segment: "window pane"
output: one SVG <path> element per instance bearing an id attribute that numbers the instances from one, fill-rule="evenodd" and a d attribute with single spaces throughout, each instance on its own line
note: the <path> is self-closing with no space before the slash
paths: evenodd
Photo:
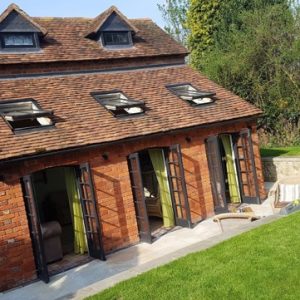
<path id="1" fill-rule="evenodd" d="M 107 45 L 129 45 L 129 32 L 104 32 L 104 44 Z"/>
<path id="2" fill-rule="evenodd" d="M 15 46 L 30 46 L 30 47 L 34 46 L 33 36 L 32 35 L 24 34 L 9 34 L 4 36 L 4 43 L 6 47 Z"/>
<path id="3" fill-rule="evenodd" d="M 38 105 L 38 104 L 30 100 L 20 101 L 14 102 L 0 103 L 0 114 L 9 124 L 13 130 L 22 129 L 27 129 L 40 127 L 44 126 L 48 126 L 53 124 L 52 119 L 52 111 L 42 110 Z"/>
<path id="4" fill-rule="evenodd" d="M 107 92 L 109 93 L 95 94 L 93 95 L 97 101 L 116 116 L 123 116 L 130 115 L 141 114 L 145 112 L 145 104 L 143 101 L 139 101 L 131 99 L 128 99 L 123 93 L 119 92 Z"/>
<path id="5" fill-rule="evenodd" d="M 187 101 L 188 103 L 196 105 L 201 105 L 211 103 L 215 102 L 214 101 L 214 97 L 216 94 L 215 92 L 207 91 L 201 91 L 195 88 L 190 84 L 178 84 L 180 85 L 168 86 L 169 91 L 170 90 L 176 95 L 182 99 Z"/>

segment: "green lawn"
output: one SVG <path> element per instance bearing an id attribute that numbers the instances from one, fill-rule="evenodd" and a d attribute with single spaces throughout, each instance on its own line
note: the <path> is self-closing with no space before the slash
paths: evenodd
<path id="1" fill-rule="evenodd" d="M 263 157 L 268 157 L 287 156 L 300 156 L 300 146 L 294 146 L 292 147 L 285 147 L 267 148 L 261 148 L 260 150 L 262 158 Z"/>
<path id="2" fill-rule="evenodd" d="M 189 255 L 176 261 L 155 269 L 129 280 L 120 283 L 88 299 L 141 300 L 164 299 L 168 300 L 193 299 L 197 300 L 208 299 L 300 299 L 300 212 L 284 218 L 233 238 L 207 250 Z"/>

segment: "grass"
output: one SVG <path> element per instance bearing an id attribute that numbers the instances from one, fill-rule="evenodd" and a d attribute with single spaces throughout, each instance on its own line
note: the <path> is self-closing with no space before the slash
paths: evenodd
<path id="1" fill-rule="evenodd" d="M 263 157 L 269 157 L 288 156 L 300 156 L 300 146 L 294 146 L 292 147 L 284 147 L 266 148 L 261 148 L 260 150 L 262 158 Z"/>
<path id="2" fill-rule="evenodd" d="M 120 283 L 115 286 L 87 299 L 90 300 L 124 300 L 159 299 L 163 300 L 184 299 L 264 299 L 300 299 L 300 213 L 296 213 L 269 224 L 265 225 L 224 242 L 204 251 L 192 254 L 173 262 L 140 275 L 136 277 Z"/>

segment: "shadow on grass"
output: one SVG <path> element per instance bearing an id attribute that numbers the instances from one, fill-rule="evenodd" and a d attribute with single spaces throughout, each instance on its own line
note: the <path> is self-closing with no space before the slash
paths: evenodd
<path id="1" fill-rule="evenodd" d="M 263 157 L 276 157 L 286 155 L 290 152 L 289 151 L 288 149 L 279 149 L 275 148 L 271 149 L 264 148 L 260 149 L 261 155 Z"/>

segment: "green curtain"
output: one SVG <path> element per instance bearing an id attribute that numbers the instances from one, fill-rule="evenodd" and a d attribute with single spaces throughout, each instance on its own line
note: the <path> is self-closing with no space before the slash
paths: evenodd
<path id="1" fill-rule="evenodd" d="M 67 192 L 69 200 L 69 204 L 71 212 L 73 226 L 74 234 L 74 254 L 82 254 L 87 252 L 87 243 L 84 226 L 82 211 L 79 195 L 76 182 L 76 176 L 74 168 L 65 168 L 65 177 Z"/>
<path id="2" fill-rule="evenodd" d="M 158 182 L 159 186 L 160 197 L 162 206 L 163 221 L 164 227 L 171 227 L 175 225 L 174 216 L 171 198 L 168 180 L 166 168 L 165 163 L 163 150 L 157 149 L 153 149 L 148 151 Z"/>
<path id="3" fill-rule="evenodd" d="M 221 138 L 223 146 L 225 151 L 226 159 L 226 163 L 227 173 L 229 188 L 230 199 L 232 203 L 236 203 L 241 202 L 240 198 L 239 189 L 237 181 L 236 171 L 232 152 L 231 140 L 229 135 L 222 135 Z"/>

